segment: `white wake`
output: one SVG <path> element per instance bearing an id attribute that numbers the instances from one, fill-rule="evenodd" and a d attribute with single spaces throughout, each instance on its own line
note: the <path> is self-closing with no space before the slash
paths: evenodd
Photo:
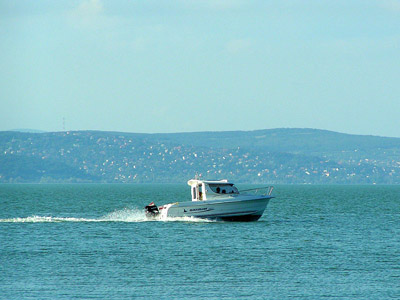
<path id="1" fill-rule="evenodd" d="M 66 217 L 44 216 L 32 216 L 24 217 L 8 218 L 0 219 L 0 223 L 50 223 L 73 222 L 158 222 L 214 222 L 209 220 L 190 217 L 184 217 L 156 219 L 151 219 L 147 218 L 143 209 L 132 209 L 126 208 L 124 209 L 115 211 L 98 218 L 88 218 Z"/>

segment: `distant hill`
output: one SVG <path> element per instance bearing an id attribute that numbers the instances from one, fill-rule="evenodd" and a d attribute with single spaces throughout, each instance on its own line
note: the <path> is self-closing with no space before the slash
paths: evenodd
<path id="1" fill-rule="evenodd" d="M 35 129 L 11 129 L 13 130 L 8 130 L 11 131 L 21 132 L 30 133 L 45 133 L 46 131 L 39 130 Z"/>
<path id="2" fill-rule="evenodd" d="M 268 129 L 270 130 L 157 134 L 150 134 L 86 131 L 38 133 L 7 131 L 0 133 L 0 182 L 107 182 L 124 183 L 147 182 L 184 182 L 198 173 L 205 178 L 228 178 L 237 182 L 248 183 L 302 183 L 333 184 L 349 183 L 356 184 L 400 184 L 400 138 L 354 135 L 314 129 Z"/>

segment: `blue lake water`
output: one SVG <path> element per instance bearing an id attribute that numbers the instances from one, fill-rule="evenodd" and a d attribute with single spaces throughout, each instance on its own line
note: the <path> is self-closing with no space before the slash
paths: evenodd
<path id="1" fill-rule="evenodd" d="M 162 221 L 146 221 L 142 207 L 152 201 L 163 204 L 173 201 L 187 201 L 190 197 L 190 187 L 183 185 L 0 185 L 0 299 L 333 299 L 400 299 L 400 186 L 275 186 L 275 199 L 271 200 L 262 218 L 257 222 L 244 223 L 212 222 L 181 219 Z"/>

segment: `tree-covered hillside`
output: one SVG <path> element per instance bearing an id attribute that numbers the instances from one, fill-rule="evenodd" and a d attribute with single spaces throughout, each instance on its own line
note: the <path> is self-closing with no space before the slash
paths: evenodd
<path id="1" fill-rule="evenodd" d="M 183 182 L 197 174 L 201 174 L 205 178 L 228 178 L 237 182 L 268 183 L 320 183 L 333 184 L 342 183 L 365 184 L 400 184 L 400 139 L 369 136 L 352 135 L 313 129 L 271 129 L 271 130 L 161 134 L 144 134 L 109 132 L 87 131 L 44 133 L 0 132 L 0 182 L 119 182 L 123 183 L 148 182 Z"/>

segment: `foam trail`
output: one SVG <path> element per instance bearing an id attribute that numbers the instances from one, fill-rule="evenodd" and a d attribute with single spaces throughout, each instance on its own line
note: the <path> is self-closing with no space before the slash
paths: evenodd
<path id="1" fill-rule="evenodd" d="M 64 217 L 42 216 L 38 216 L 20 217 L 14 218 L 0 219 L 0 223 L 49 223 L 72 222 L 115 222 L 154 222 L 158 221 L 163 222 L 214 222 L 209 220 L 190 217 L 164 218 L 166 219 L 148 219 L 145 214 L 144 210 L 140 209 L 130 209 L 126 208 L 124 209 L 115 211 L 108 214 L 99 218 L 86 218 Z"/>
<path id="2" fill-rule="evenodd" d="M 5 219 L 0 219 L 0 223 L 47 223 L 66 222 L 95 222 L 99 220 L 93 219 L 79 218 L 67 217 L 63 217 L 41 216 L 28 216 L 30 217 L 21 218 L 21 217 Z"/>
<path id="3" fill-rule="evenodd" d="M 0 219 L 0 223 L 45 223 L 68 222 L 142 222 L 147 221 L 144 211 L 137 209 L 123 209 L 125 210 L 116 211 L 99 218 L 87 218 L 65 217 L 41 216 L 18 217 L 16 218 Z"/>
<path id="4" fill-rule="evenodd" d="M 101 221 L 120 222 L 157 222 L 155 221 L 164 222 L 214 222 L 209 220 L 191 217 L 170 217 L 158 219 L 148 219 L 145 214 L 144 210 L 134 209 L 128 209 L 126 208 L 122 210 L 115 211 L 102 217 Z"/>
<path id="5" fill-rule="evenodd" d="M 108 222 L 144 222 L 149 221 L 146 217 L 144 210 L 140 209 L 130 209 L 126 208 L 122 210 L 118 210 L 101 217 L 99 221 Z"/>

